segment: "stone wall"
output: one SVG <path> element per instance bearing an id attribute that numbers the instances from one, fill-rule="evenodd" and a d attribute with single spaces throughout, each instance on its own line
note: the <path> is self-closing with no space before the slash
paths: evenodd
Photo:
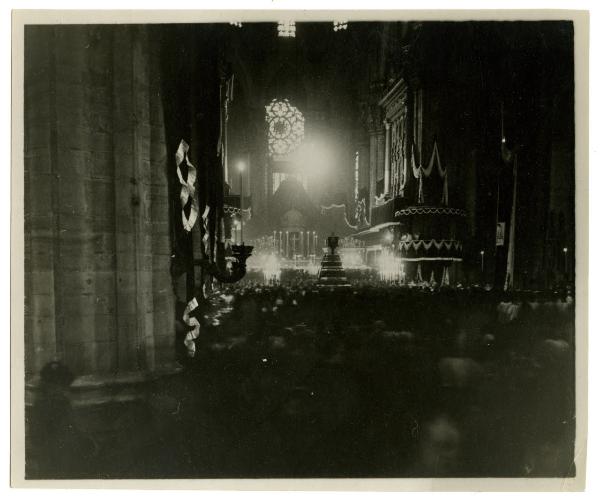
<path id="1" fill-rule="evenodd" d="M 145 26 L 98 26 L 26 26 L 25 35 L 25 335 L 27 378 L 35 375 L 48 361 L 61 360 L 77 375 L 96 375 L 134 372 L 154 372 L 174 361 L 174 302 L 169 271 L 170 252 L 166 149 L 159 86 L 158 53 Z"/>

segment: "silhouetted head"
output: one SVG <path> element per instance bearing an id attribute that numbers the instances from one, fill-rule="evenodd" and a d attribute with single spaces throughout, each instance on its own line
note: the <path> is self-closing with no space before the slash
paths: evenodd
<path id="1" fill-rule="evenodd" d="M 74 375 L 66 365 L 58 361 L 54 361 L 46 364 L 42 369 L 40 373 L 41 379 L 43 384 L 61 387 L 68 387 L 74 381 Z"/>

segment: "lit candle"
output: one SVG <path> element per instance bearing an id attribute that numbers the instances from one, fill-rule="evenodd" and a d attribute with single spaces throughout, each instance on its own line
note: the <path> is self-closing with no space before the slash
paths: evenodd
<path id="1" fill-rule="evenodd" d="M 310 232 L 308 231 L 306 231 L 306 256 L 308 257 L 310 254 Z"/>

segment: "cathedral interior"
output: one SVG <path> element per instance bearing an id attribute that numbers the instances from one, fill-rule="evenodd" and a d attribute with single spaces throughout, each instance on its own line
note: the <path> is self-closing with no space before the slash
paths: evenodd
<path id="1" fill-rule="evenodd" d="M 575 141 L 573 24 L 566 21 L 486 22 L 302 22 L 288 21 L 200 24 L 26 25 L 24 91 L 26 473 L 29 478 L 450 477 L 573 476 L 574 420 Z"/>

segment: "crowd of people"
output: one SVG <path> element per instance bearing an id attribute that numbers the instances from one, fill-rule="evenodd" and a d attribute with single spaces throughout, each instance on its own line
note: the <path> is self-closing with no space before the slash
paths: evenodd
<path id="1" fill-rule="evenodd" d="M 574 419 L 574 303 L 571 293 L 504 293 L 475 288 L 414 288 L 386 285 L 371 277 L 344 287 L 321 287 L 309 276 L 298 275 L 284 284 L 266 285 L 248 280 L 216 291 L 201 307 L 201 326 L 193 358 L 188 354 L 180 332 L 177 345 L 184 372 L 165 382 L 158 382 L 138 411 L 128 413 L 122 439 L 96 454 L 96 467 L 110 477 L 341 477 L 569 476 L 573 474 Z"/>
<path id="2" fill-rule="evenodd" d="M 213 327 L 208 316 L 195 359 L 184 361 L 191 370 L 226 386 L 216 393 L 216 403 L 225 407 L 213 415 L 233 422 L 230 429 L 244 437 L 236 439 L 221 470 L 239 462 L 239 474 L 266 475 L 387 475 L 410 476 L 565 475 L 572 466 L 574 390 L 574 303 L 569 292 L 547 294 L 523 292 L 508 295 L 480 289 L 399 288 L 370 278 L 343 288 L 322 288 L 309 277 L 300 276 L 283 285 L 266 286 L 249 281 L 223 290 L 219 299 L 232 310 Z"/>

